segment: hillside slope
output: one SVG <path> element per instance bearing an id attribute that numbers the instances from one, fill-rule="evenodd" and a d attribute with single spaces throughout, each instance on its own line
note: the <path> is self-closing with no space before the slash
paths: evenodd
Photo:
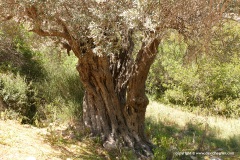
<path id="1" fill-rule="evenodd" d="M 236 119 L 229 118 L 229 119 L 218 116 L 204 116 L 199 113 L 198 115 L 175 108 L 168 106 L 155 102 L 150 102 L 150 104 L 148 108 L 147 109 L 147 117 L 152 117 L 150 118 L 157 122 L 163 122 L 161 123 L 167 122 L 178 125 L 180 127 L 184 128 L 187 124 L 191 123 L 195 124 L 208 125 L 209 128 L 216 131 L 217 133 L 217 138 L 226 139 L 233 136 L 240 136 L 240 118 Z"/>
<path id="2" fill-rule="evenodd" d="M 31 157 L 35 157 L 37 159 L 48 159 L 59 160 L 58 155 L 60 155 L 60 151 L 51 147 L 51 145 L 45 142 L 44 137 L 44 136 L 39 135 L 46 133 L 46 129 L 41 129 L 33 127 L 29 125 L 21 125 L 17 122 L 12 120 L 5 120 L 7 121 L 0 120 L 0 160 L 11 160 L 9 159 L 18 160 L 24 160 Z"/>

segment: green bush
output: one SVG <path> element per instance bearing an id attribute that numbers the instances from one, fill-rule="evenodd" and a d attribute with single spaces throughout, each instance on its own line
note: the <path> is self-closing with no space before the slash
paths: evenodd
<path id="1" fill-rule="evenodd" d="M 151 68 L 147 84 L 147 90 L 154 98 L 162 100 L 163 102 L 195 107 L 196 106 L 207 108 L 213 113 L 223 115 L 228 117 L 233 116 L 239 116 L 239 106 L 237 103 L 240 99 L 240 61 L 239 63 L 240 53 L 239 43 L 240 35 L 240 24 L 234 25 L 232 24 L 234 23 L 226 22 L 221 31 L 216 30 L 216 35 L 212 40 L 208 54 L 203 52 L 200 56 L 195 53 L 189 53 L 189 44 L 185 43 L 183 37 L 174 31 L 169 31 L 169 33 L 163 40 L 159 49 L 159 55 Z M 191 59 L 190 62 L 186 60 Z"/>
<path id="2" fill-rule="evenodd" d="M 31 39 L 31 38 L 30 34 L 21 26 L 17 26 L 16 24 L 9 28 L 5 27 L 6 28 L 0 27 L 0 31 L 3 30 L 2 34 L 0 34 L 0 71 L 3 72 L 11 72 L 16 74 L 18 73 L 22 76 L 26 77 L 27 82 L 34 81 L 40 81 L 44 79 L 46 72 L 42 66 L 41 63 L 37 57 L 39 53 L 32 50 L 29 43 L 29 39 Z"/>
<path id="3" fill-rule="evenodd" d="M 46 48 L 46 50 L 42 50 L 43 54 L 39 55 L 43 66 L 46 71 L 46 76 L 44 81 L 34 83 L 38 89 L 39 94 L 44 102 L 43 109 L 46 114 L 49 121 L 53 121 L 57 119 L 62 119 L 77 118 L 81 117 L 82 109 L 82 101 L 84 92 L 80 80 L 79 75 L 75 67 L 77 61 L 75 57 L 63 55 L 59 56 L 59 54 L 66 54 L 62 53 L 56 49 L 51 50 L 50 48 Z"/>
<path id="4" fill-rule="evenodd" d="M 19 73 L 23 76 L 25 76 L 28 81 L 41 81 L 45 78 L 46 74 L 46 72 L 45 68 L 43 68 L 41 60 L 38 57 L 40 53 L 36 52 L 33 51 L 30 47 L 25 40 L 18 37 L 17 36 L 14 40 L 15 47 L 18 54 L 21 54 L 22 58 L 22 64 L 19 68 Z"/>
<path id="5" fill-rule="evenodd" d="M 33 37 L 33 35 L 29 34 L 23 26 L 18 26 L 15 24 L 9 28 L 6 26 L 0 26 L 0 57 L 1 91 L 0 95 L 4 100 L 10 109 L 20 113 L 23 118 L 22 122 L 41 125 L 40 121 L 48 118 L 49 121 L 55 120 L 60 117 L 66 119 L 70 117 L 77 117 L 81 116 L 83 91 L 79 78 L 79 76 L 75 68 L 76 58 L 65 56 L 59 56 L 62 52 L 57 48 L 50 48 L 43 45 L 35 48 L 32 48 L 35 44 L 30 40 L 34 38 L 35 43 L 41 43 Z"/>
<path id="6" fill-rule="evenodd" d="M 24 118 L 22 123 L 38 123 L 39 126 L 41 121 L 47 118 L 49 122 L 59 119 L 59 118 L 64 120 L 68 119 L 72 117 L 77 118 L 81 117 L 82 109 L 83 88 L 80 82 L 79 76 L 75 68 L 76 60 L 72 57 L 65 56 L 60 59 L 57 54 L 48 55 L 43 53 L 39 53 L 39 56 L 31 55 L 35 60 L 39 62 L 44 71 L 44 75 L 41 80 L 34 67 L 25 68 L 31 73 L 26 75 L 19 71 L 15 73 L 11 73 L 11 69 L 4 72 L 2 69 L 0 81 L 1 85 L 0 95 L 4 100 L 10 109 L 12 109 L 21 114 Z M 27 64 L 30 62 L 26 62 Z"/>
<path id="7" fill-rule="evenodd" d="M 7 104 L 8 109 L 13 110 L 18 113 L 22 116 L 22 123 L 33 123 L 37 110 L 36 101 L 37 103 L 36 96 L 36 91 L 31 85 L 31 83 L 27 83 L 25 78 L 21 77 L 19 74 L 15 75 L 11 73 L 1 73 L 0 82 L 0 95 L 5 103 Z"/>
<path id="8" fill-rule="evenodd" d="M 26 111 L 26 106 L 27 100 L 26 91 L 28 90 L 28 86 L 26 83 L 25 79 L 22 78 L 18 73 L 17 77 L 10 73 L 9 74 L 5 74 L 1 73 L 0 82 L 1 86 L 0 90 L 0 94 L 3 99 L 8 105 L 11 108 L 18 111 L 25 113 Z"/>

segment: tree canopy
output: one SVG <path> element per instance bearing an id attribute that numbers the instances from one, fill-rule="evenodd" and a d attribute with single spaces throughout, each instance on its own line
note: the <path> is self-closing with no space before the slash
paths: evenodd
<path id="1" fill-rule="evenodd" d="M 66 40 L 70 43 L 79 43 L 74 49 L 82 48 L 83 53 L 85 48 L 90 48 L 94 49 L 95 53 L 101 54 L 105 53 L 109 54 L 119 52 L 120 48 L 128 46 L 128 42 L 126 40 L 129 36 L 130 31 L 134 31 L 143 42 L 147 42 L 152 38 L 163 36 L 165 30 L 170 28 L 175 29 L 187 37 L 192 37 L 196 38 L 210 33 L 210 28 L 214 25 L 222 18 L 222 14 L 228 9 L 228 5 L 233 2 L 219 0 L 215 1 L 211 0 L 208 1 L 204 0 L 182 0 L 178 1 L 172 0 L 157 1 L 139 0 L 123 0 L 119 1 L 109 0 L 82 0 L 78 1 L 56 0 L 13 0 L 9 1 L 1 0 L 0 6 L 2 19 L 8 19 L 13 18 L 17 21 L 27 22 L 30 30 L 42 36 L 49 36 L 55 38 L 60 38 Z"/>

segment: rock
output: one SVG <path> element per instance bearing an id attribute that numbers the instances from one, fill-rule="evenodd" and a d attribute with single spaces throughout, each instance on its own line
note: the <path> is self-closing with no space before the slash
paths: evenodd
<path id="1" fill-rule="evenodd" d="M 224 150 L 221 148 L 219 148 L 215 151 L 218 152 L 222 152 Z"/>
<path id="2" fill-rule="evenodd" d="M 198 158 L 194 156 L 190 156 L 191 159 L 194 160 L 198 160 Z"/>
<path id="3" fill-rule="evenodd" d="M 107 149 L 108 150 L 112 150 L 117 149 L 117 142 L 112 138 L 114 137 L 110 136 L 107 141 L 103 144 L 103 147 Z"/>

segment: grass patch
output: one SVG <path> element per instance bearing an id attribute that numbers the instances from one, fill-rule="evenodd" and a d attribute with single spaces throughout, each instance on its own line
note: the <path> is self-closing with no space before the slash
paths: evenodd
<path id="1" fill-rule="evenodd" d="M 146 129 L 147 134 L 155 145 L 157 146 L 155 150 L 155 159 L 166 159 L 170 158 L 177 159 L 182 159 L 186 160 L 192 158 L 188 155 L 176 155 L 176 153 L 181 152 L 215 152 L 219 151 L 231 153 L 234 152 L 235 156 L 221 156 L 225 159 L 236 159 L 240 158 L 239 152 L 240 144 L 240 136 L 239 131 L 240 121 L 236 119 L 224 119 L 221 117 L 206 117 L 199 115 L 197 115 L 179 110 L 161 105 L 155 102 L 151 102 L 147 112 Z M 194 156 L 203 159 L 204 159 L 204 156 Z M 205 158 L 210 158 L 209 156 L 205 156 Z"/>
<path id="2" fill-rule="evenodd" d="M 84 129 L 83 124 L 79 123 L 79 121 L 72 121 L 67 124 L 63 124 L 51 123 L 48 128 L 48 133 L 45 137 L 45 142 L 51 144 L 52 148 L 56 149 L 61 151 L 61 154 L 57 156 L 62 159 L 68 159 L 66 158 L 74 159 L 79 160 L 77 159 L 96 160 L 110 159 L 110 155 L 106 152 L 102 146 L 101 142 L 96 137 L 92 138 L 86 136 L 88 131 Z"/>
<path id="3" fill-rule="evenodd" d="M 41 55 L 42 63 L 47 73 L 46 79 L 40 83 L 34 83 L 38 89 L 43 102 L 43 110 L 45 113 L 48 123 L 61 120 L 61 121 L 65 121 L 71 119 L 76 119 L 82 117 L 82 99 L 84 94 L 81 82 L 78 74 L 76 68 L 75 70 L 76 61 L 75 57 L 62 56 L 60 60 L 57 54 L 52 53 L 52 55 L 43 54 Z"/>

